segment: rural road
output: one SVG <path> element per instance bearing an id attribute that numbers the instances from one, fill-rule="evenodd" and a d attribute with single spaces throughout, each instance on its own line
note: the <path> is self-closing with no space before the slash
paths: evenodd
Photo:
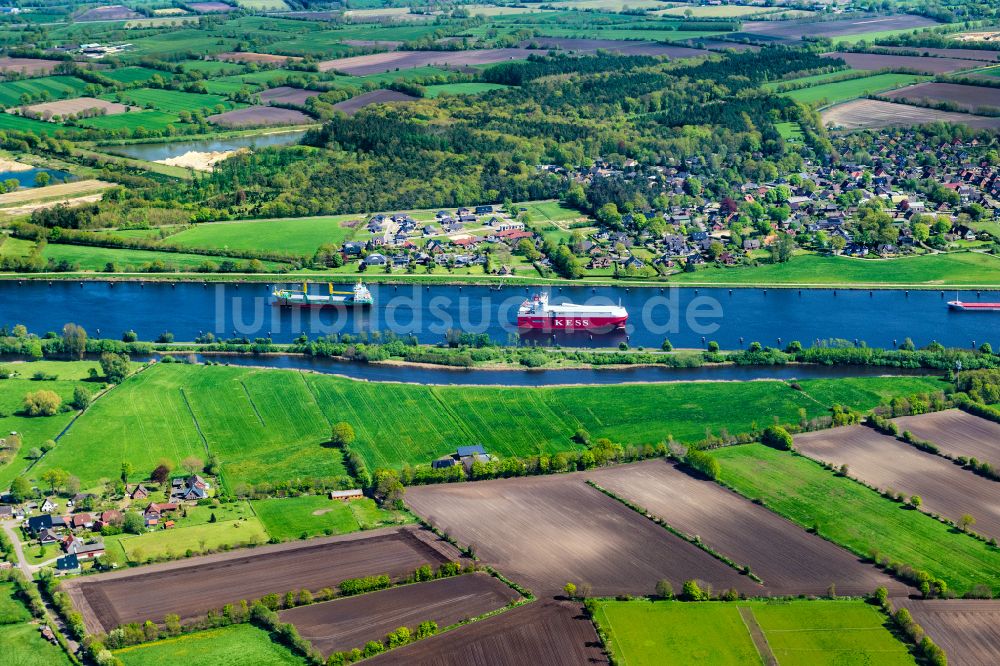
<path id="1" fill-rule="evenodd" d="M 4 523 L 3 528 L 14 549 L 18 561 L 18 565 L 22 572 L 28 580 L 31 580 L 35 569 L 31 566 L 25 558 L 21 542 L 19 537 L 11 525 Z"/>

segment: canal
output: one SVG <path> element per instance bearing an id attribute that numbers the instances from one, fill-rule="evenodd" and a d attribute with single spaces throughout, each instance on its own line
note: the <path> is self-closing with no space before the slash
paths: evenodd
<path id="1" fill-rule="evenodd" d="M 776 346 L 796 339 L 807 345 L 834 338 L 888 348 L 910 337 L 919 346 L 935 340 L 947 346 L 968 347 L 986 342 L 1000 347 L 1000 312 L 951 312 L 947 300 L 1000 301 L 1000 292 L 955 292 L 887 290 L 765 289 L 574 287 L 550 288 L 551 300 L 593 304 L 623 304 L 631 315 L 627 330 L 605 335 L 576 334 L 519 336 L 515 324 L 518 305 L 537 288 L 469 286 L 371 285 L 375 305 L 369 309 L 287 309 L 272 305 L 270 294 L 275 285 L 267 284 L 63 281 L 0 280 L 0 325 L 24 324 L 34 333 L 54 332 L 70 321 L 85 327 L 92 336 L 118 338 L 125 330 L 135 330 L 141 340 L 153 340 L 167 330 L 179 341 L 189 341 L 207 331 L 219 337 L 270 337 L 276 342 L 289 342 L 304 332 L 312 338 L 329 334 L 368 335 L 375 331 L 392 331 L 401 336 L 414 335 L 421 343 L 441 343 L 449 329 L 488 334 L 493 342 L 591 347 L 612 346 L 626 341 L 631 347 L 659 347 L 666 337 L 677 347 L 701 347 L 714 339 L 724 348 L 740 348 L 754 341 Z"/>

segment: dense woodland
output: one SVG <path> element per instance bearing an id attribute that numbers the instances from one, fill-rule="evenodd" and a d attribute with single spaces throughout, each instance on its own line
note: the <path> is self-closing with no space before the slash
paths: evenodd
<path id="1" fill-rule="evenodd" d="M 830 61 L 808 51 L 777 48 L 714 57 L 695 66 L 661 63 L 647 57 L 604 56 L 582 59 L 553 56 L 533 57 L 528 63 L 496 65 L 485 72 L 488 80 L 521 81 L 521 85 L 475 97 L 455 96 L 400 106 L 372 106 L 351 117 L 338 114 L 306 137 L 303 146 L 266 149 L 228 159 L 216 171 L 180 188 L 174 185 L 128 191 L 124 207 L 193 207 L 208 219 L 242 216 L 263 217 L 448 206 L 563 196 L 570 183 L 561 175 L 537 172 L 537 165 L 578 166 L 600 158 L 671 167 L 701 176 L 709 193 L 724 197 L 742 179 L 764 179 L 799 169 L 804 155 L 823 157 L 830 149 L 827 140 L 802 108 L 760 90 L 759 85 L 795 72 L 830 66 Z M 621 182 L 592 196 L 585 207 L 595 210 L 610 200 L 621 208 L 649 205 L 641 182 Z M 792 148 L 779 137 L 773 123 L 798 120 L 807 131 L 807 143 Z"/>

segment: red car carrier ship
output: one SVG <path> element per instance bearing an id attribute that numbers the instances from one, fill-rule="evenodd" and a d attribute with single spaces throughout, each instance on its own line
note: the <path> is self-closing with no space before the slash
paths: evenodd
<path id="1" fill-rule="evenodd" d="M 570 331 L 607 332 L 624 328 L 628 318 L 628 311 L 620 305 L 581 305 L 569 303 L 554 305 L 549 303 L 547 294 L 539 293 L 524 302 L 518 310 L 517 325 L 522 329 L 549 331 Z"/>
<path id="2" fill-rule="evenodd" d="M 948 305 L 950 309 L 962 311 L 985 311 L 1000 312 L 1000 302 L 965 302 L 956 300 L 954 301 L 949 301 Z"/>

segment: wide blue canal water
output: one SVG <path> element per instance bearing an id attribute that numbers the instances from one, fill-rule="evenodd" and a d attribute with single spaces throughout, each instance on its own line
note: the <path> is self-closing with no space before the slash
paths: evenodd
<path id="1" fill-rule="evenodd" d="M 623 304 L 631 314 L 627 331 L 605 335 L 575 334 L 519 336 L 515 325 L 517 308 L 534 288 L 508 286 L 498 291 L 485 287 L 463 286 L 371 285 L 376 304 L 370 309 L 289 310 L 271 304 L 272 284 L 130 283 L 0 280 L 0 324 L 21 324 L 40 334 L 72 321 L 85 327 L 92 336 L 119 337 L 124 330 L 135 330 L 141 339 L 150 340 L 169 330 L 178 341 L 188 341 L 209 330 L 217 336 L 270 337 L 277 342 L 289 342 L 303 332 L 313 338 L 332 333 L 357 335 L 391 330 L 401 336 L 413 334 L 423 343 L 441 343 L 449 329 L 488 334 L 495 341 L 599 347 L 627 341 L 631 346 L 658 347 L 666 337 L 677 347 L 701 347 L 708 341 L 716 341 L 724 348 L 738 348 L 756 340 L 769 346 L 797 339 L 806 345 L 834 337 L 888 348 L 910 336 L 918 346 L 937 341 L 948 346 L 966 347 L 988 342 L 1000 348 L 1000 312 L 953 312 L 946 307 L 947 300 L 1000 301 L 1000 292 L 869 290 L 728 289 L 587 287 L 551 288 L 551 300 L 595 304 Z M 311 286 L 317 294 L 324 290 L 318 285 Z"/>

